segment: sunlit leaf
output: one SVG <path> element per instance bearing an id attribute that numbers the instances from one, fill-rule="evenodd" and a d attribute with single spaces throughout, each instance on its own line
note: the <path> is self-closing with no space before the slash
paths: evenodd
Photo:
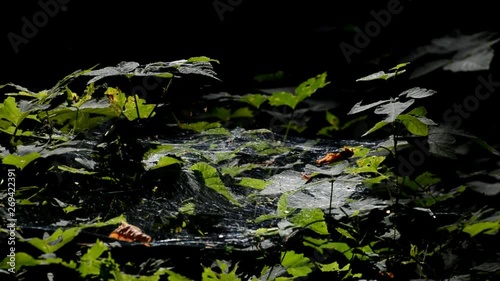
<path id="1" fill-rule="evenodd" d="M 389 69 L 390 70 L 399 70 L 399 69 L 404 67 L 408 65 L 409 64 L 411 63 L 409 62 L 404 62 L 406 63 L 401 63 L 397 65 L 396 66 Z"/>
<path id="2" fill-rule="evenodd" d="M 107 246 L 102 242 L 98 239 L 91 248 L 89 248 L 85 254 L 81 257 L 80 262 L 80 266 L 77 268 L 83 278 L 89 275 L 99 275 L 100 273 L 101 262 L 99 258 L 104 252 L 108 250 Z"/>
<path id="3" fill-rule="evenodd" d="M 349 231 L 343 228 L 338 227 L 334 229 L 336 229 L 337 233 L 338 232 L 343 236 L 349 239 L 356 240 L 349 232 Z"/>
<path id="4" fill-rule="evenodd" d="M 399 114 L 396 119 L 400 121 L 410 133 L 411 133 L 418 136 L 427 136 L 428 134 L 428 125 L 425 124 L 415 117 L 411 115 L 405 114 Z"/>
<path id="5" fill-rule="evenodd" d="M 189 57 L 191 58 L 187 59 L 187 62 L 214 62 L 221 63 L 218 60 L 209 58 L 209 57 L 204 56 L 200 56 L 198 57 Z"/>
<path id="6" fill-rule="evenodd" d="M 380 121 L 378 122 L 370 129 L 361 136 L 365 136 L 380 129 L 390 123 L 387 122 L 385 121 Z"/>
<path id="7" fill-rule="evenodd" d="M 24 111 L 19 108 L 14 97 L 7 97 L 1 105 L 0 103 L 0 119 L 2 119 L 6 120 L 10 122 L 16 127 L 18 127 L 24 119 L 28 116 L 30 112 L 28 111 Z"/>
<path id="8" fill-rule="evenodd" d="M 164 156 L 160 158 L 157 164 L 151 167 L 150 170 L 153 170 L 168 166 L 176 164 L 184 163 L 180 160 L 169 156 Z"/>
<path id="9" fill-rule="evenodd" d="M 348 113 L 349 114 L 355 114 L 366 110 L 377 106 L 384 103 L 390 102 L 390 100 L 382 100 L 369 104 L 365 105 L 361 105 L 362 101 L 359 102 L 354 105 Z"/>
<path id="10" fill-rule="evenodd" d="M 10 154 L 6 156 L 2 159 L 2 163 L 8 165 L 13 165 L 22 170 L 30 163 L 41 156 L 39 153 L 35 152 L 20 156 L 11 154 Z"/>
<path id="11" fill-rule="evenodd" d="M 406 72 L 406 70 L 399 70 L 401 71 L 385 73 L 384 71 L 380 71 L 363 77 L 356 80 L 356 82 L 364 81 L 381 80 L 387 80 L 391 78 Z"/>
<path id="12" fill-rule="evenodd" d="M 411 99 L 403 103 L 398 101 L 392 101 L 386 104 L 378 106 L 374 111 L 375 114 L 386 115 L 388 116 L 382 121 L 384 121 L 390 123 L 394 122 L 399 115 L 407 109 L 414 103 L 414 99 Z"/>
<path id="13" fill-rule="evenodd" d="M 168 281 L 192 281 L 192 279 L 185 277 L 179 274 L 174 272 L 174 271 L 167 269 L 165 270 L 169 276 L 168 277 Z"/>
<path id="14" fill-rule="evenodd" d="M 19 272 L 22 267 L 25 267 L 41 265 L 56 264 L 60 264 L 64 261 L 60 258 L 55 258 L 37 259 L 24 252 L 19 252 L 15 254 L 15 265 L 14 267 L 16 272 Z M 10 261 L 10 257 L 5 257 L 0 264 L 0 268 L 5 268 L 3 269 L 11 268 L 11 267 L 9 263 Z"/>
<path id="15" fill-rule="evenodd" d="M 266 96 L 259 94 L 248 94 L 246 95 L 241 97 L 240 100 L 240 101 L 245 102 L 257 108 L 258 108 L 268 99 Z"/>
<path id="16" fill-rule="evenodd" d="M 79 233 L 81 229 L 78 227 L 73 227 L 75 228 L 70 228 L 66 230 L 63 230 L 60 228 L 55 231 L 48 237 L 43 239 L 37 238 L 28 239 L 28 243 L 32 245 L 40 250 L 45 253 L 53 253 L 74 239 Z"/>
<path id="17" fill-rule="evenodd" d="M 281 106 L 285 105 L 291 107 L 289 108 L 295 109 L 295 108 L 299 102 L 298 98 L 294 95 L 292 93 L 286 92 L 276 92 L 271 95 L 268 99 L 270 105 L 275 106 Z"/>
<path id="18" fill-rule="evenodd" d="M 385 160 L 385 156 L 370 156 L 363 158 L 356 161 L 357 167 L 348 168 L 345 170 L 351 173 L 378 173 L 378 169 L 380 164 Z"/>
<path id="19" fill-rule="evenodd" d="M 305 257 L 304 254 L 297 254 L 293 250 L 282 253 L 281 263 L 286 269 L 288 273 L 295 277 L 304 277 L 311 273 L 314 266 L 309 258 Z"/>
<path id="20" fill-rule="evenodd" d="M 290 218 L 290 221 L 296 225 L 301 227 L 308 228 L 318 233 L 318 234 L 327 235 L 329 234 L 327 226 L 324 217 L 324 212 L 320 209 L 317 208 L 313 209 L 303 209 L 297 214 Z"/>
<path id="21" fill-rule="evenodd" d="M 253 117 L 253 113 L 248 107 L 245 107 L 237 109 L 231 114 L 231 118 L 251 118 Z"/>
<path id="22" fill-rule="evenodd" d="M 326 111 L 326 119 L 329 124 L 333 126 L 332 127 L 336 130 L 339 130 L 339 126 L 340 122 L 339 118 L 330 112 L 328 111 Z"/>
<path id="23" fill-rule="evenodd" d="M 210 115 L 215 117 L 223 121 L 229 121 L 231 118 L 231 110 L 226 108 L 219 107 L 215 107 L 210 113 Z"/>
<path id="24" fill-rule="evenodd" d="M 254 178 L 244 177 L 243 177 L 238 184 L 242 186 L 248 187 L 260 190 L 262 190 L 270 184 L 271 183 L 264 180 Z"/>
<path id="25" fill-rule="evenodd" d="M 214 122 L 210 123 L 205 121 L 201 121 L 201 122 L 192 123 L 188 124 L 179 124 L 179 127 L 182 129 L 192 130 L 197 132 L 200 133 L 206 130 L 216 128 L 222 127 L 220 126 L 222 125 L 218 122 Z"/>
<path id="26" fill-rule="evenodd" d="M 123 113 L 129 121 L 136 120 L 134 119 L 141 118 L 146 118 L 150 116 L 154 116 L 153 109 L 154 111 L 155 105 L 153 104 L 145 104 L 146 100 L 138 98 L 137 94 L 135 97 L 129 96 L 126 103 L 125 104 L 125 109 Z"/>
<path id="27" fill-rule="evenodd" d="M 203 135 L 221 135 L 230 136 L 231 134 L 226 128 L 220 127 L 221 128 L 216 128 L 208 129 L 202 132 Z"/>
<path id="28" fill-rule="evenodd" d="M 241 281 L 241 279 L 236 275 L 237 265 L 235 265 L 233 269 L 229 272 L 229 267 L 227 263 L 223 261 L 217 260 L 216 261 L 216 262 L 219 268 L 220 269 L 216 271 L 212 270 L 210 267 L 205 267 L 202 273 L 202 280 L 206 280 L 207 281 L 212 280 L 217 281 L 215 280 L 226 281 Z"/>
<path id="29" fill-rule="evenodd" d="M 339 262 L 331 262 L 333 263 L 326 264 L 316 263 L 316 264 L 321 271 L 324 272 L 335 272 L 346 271 L 350 269 L 350 264 L 348 264 L 342 268 L 341 269 L 338 263 Z"/>
<path id="30" fill-rule="evenodd" d="M 221 168 L 221 170 L 222 174 L 226 174 L 231 176 L 234 177 L 245 171 L 251 170 L 256 168 L 259 166 L 258 165 L 250 163 L 249 163 L 238 166 L 224 167 Z M 227 159 L 231 159 L 233 157 L 231 157 Z M 230 156 L 232 155 L 231 153 Z"/>
<path id="31" fill-rule="evenodd" d="M 409 89 L 399 94 L 399 96 L 405 96 L 408 98 L 422 98 L 431 96 L 435 94 L 436 92 L 437 91 L 422 88 L 418 87 L 414 87 L 414 88 Z"/>
<path id="32" fill-rule="evenodd" d="M 497 234 L 499 229 L 500 229 L 500 221 L 485 221 L 481 222 L 469 224 L 464 227 L 462 231 L 467 233 L 472 237 L 473 237 L 481 233 L 487 234 L 490 235 L 495 235 Z"/>
<path id="33" fill-rule="evenodd" d="M 80 207 L 72 205 L 68 205 L 67 207 L 63 208 L 63 210 L 66 214 L 82 208 L 83 207 Z"/>
<path id="34" fill-rule="evenodd" d="M 239 207 L 241 205 L 230 193 L 220 178 L 217 169 L 204 162 L 199 162 L 193 165 L 192 165 L 190 169 L 195 171 L 199 171 L 202 175 L 206 186 L 214 190 Z"/>
<path id="35" fill-rule="evenodd" d="M 307 80 L 299 85 L 295 90 L 295 94 L 297 98 L 297 102 L 300 102 L 309 97 L 313 94 L 319 89 L 324 87 L 330 83 L 326 81 L 327 73 L 325 72 Z"/>

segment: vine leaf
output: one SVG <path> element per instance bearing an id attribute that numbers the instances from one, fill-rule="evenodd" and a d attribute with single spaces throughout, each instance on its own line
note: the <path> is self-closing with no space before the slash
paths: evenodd
<path id="1" fill-rule="evenodd" d="M 389 100 L 382 100 L 366 105 L 361 105 L 362 101 L 359 102 L 354 105 L 348 113 L 349 114 L 355 114 L 361 112 L 379 105 L 391 101 Z"/>
<path id="2" fill-rule="evenodd" d="M 218 62 L 206 57 L 194 57 L 187 60 L 180 60 L 169 62 L 158 62 L 142 65 L 136 62 L 130 62 L 124 61 L 115 66 L 111 66 L 85 72 L 83 75 L 94 77 L 86 83 L 88 84 L 94 83 L 104 78 L 115 76 L 123 76 L 127 77 L 140 76 L 152 76 L 162 78 L 172 78 L 177 74 L 192 75 L 190 74 L 205 76 L 217 80 L 216 74 L 211 63 L 212 62 Z"/>
<path id="3" fill-rule="evenodd" d="M 356 82 L 364 81 L 381 80 L 387 80 L 400 74 L 404 73 L 407 70 L 402 70 L 397 72 L 393 72 L 385 73 L 384 71 L 380 71 L 363 77 L 356 80 Z"/>
<path id="4" fill-rule="evenodd" d="M 405 102 L 393 101 L 387 104 L 381 105 L 375 109 L 374 113 L 376 114 L 383 115 L 387 115 L 386 119 L 382 120 L 385 122 L 391 123 L 395 121 L 397 117 L 414 103 L 414 102 L 413 98 Z"/>
<path id="5" fill-rule="evenodd" d="M 405 96 L 408 98 L 423 98 L 431 96 L 435 94 L 436 92 L 437 91 L 422 88 L 418 87 L 414 87 L 414 88 L 409 89 L 399 94 L 399 96 Z"/>

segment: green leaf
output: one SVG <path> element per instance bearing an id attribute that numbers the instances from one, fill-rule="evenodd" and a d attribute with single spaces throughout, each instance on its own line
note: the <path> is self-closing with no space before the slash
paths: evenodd
<path id="1" fill-rule="evenodd" d="M 317 133 L 317 135 L 330 136 L 331 136 L 331 133 L 329 132 L 336 131 L 337 131 L 337 128 L 334 126 L 326 126 L 328 127 L 324 127 L 320 129 Z"/>
<path id="2" fill-rule="evenodd" d="M 184 206 L 179 207 L 179 212 L 184 213 L 182 214 L 194 215 L 195 213 L 195 209 L 196 207 L 194 203 L 190 202 L 187 203 L 183 205 Z"/>
<path id="3" fill-rule="evenodd" d="M 63 259 L 59 258 L 36 259 L 24 252 L 20 252 L 15 254 L 15 272 L 17 273 L 24 266 L 33 266 L 53 264 L 63 264 Z M 0 264 L 0 268 L 6 269 L 11 268 L 9 263 L 10 261 L 10 257 L 5 257 Z"/>
<path id="4" fill-rule="evenodd" d="M 347 267 L 348 268 L 344 267 L 341 269 L 338 263 L 339 262 L 331 262 L 333 263 L 326 264 L 316 263 L 316 264 L 321 271 L 324 272 L 336 272 L 345 271 L 349 269 L 349 265 L 348 263 Z"/>
<path id="5" fill-rule="evenodd" d="M 229 136 L 232 134 L 225 128 L 219 127 L 221 128 L 216 128 L 208 129 L 202 132 L 203 135 L 220 135 Z"/>
<path id="6" fill-rule="evenodd" d="M 231 118 L 251 118 L 253 117 L 253 113 L 248 107 L 244 107 L 236 110 L 231 114 Z"/>
<path id="7" fill-rule="evenodd" d="M 379 174 L 378 169 L 380 164 L 385 160 L 385 156 L 370 156 L 357 160 L 356 162 L 358 167 L 348 168 L 345 170 L 348 172 L 357 174 L 358 173 L 374 173 Z"/>
<path id="8" fill-rule="evenodd" d="M 387 121 L 381 121 L 379 122 L 378 122 L 370 129 L 361 136 L 365 136 L 380 129 L 390 123 L 386 122 Z"/>
<path id="9" fill-rule="evenodd" d="M 240 166 L 224 167 L 221 168 L 221 170 L 222 174 L 226 174 L 231 176 L 234 177 L 245 171 L 251 170 L 259 167 L 256 165 L 251 163 L 247 163 Z M 233 157 L 233 152 L 231 152 L 228 159 L 230 159 L 234 157 L 235 155 Z"/>
<path id="10" fill-rule="evenodd" d="M 153 170 L 168 166 L 176 164 L 180 164 L 184 162 L 180 160 L 179 159 L 168 156 L 164 156 L 159 159 L 158 163 L 150 168 L 149 169 L 149 170 Z"/>
<path id="11" fill-rule="evenodd" d="M 500 221 L 482 221 L 484 222 L 480 222 L 471 224 L 465 226 L 462 231 L 467 233 L 472 237 L 473 237 L 481 233 L 487 234 L 490 235 L 496 235 L 498 231 L 500 228 Z"/>
<path id="12" fill-rule="evenodd" d="M 187 60 L 187 62 L 212 62 L 221 63 L 218 60 L 209 58 L 209 57 L 204 56 L 201 56 L 197 57 L 192 57 Z"/>
<path id="13" fill-rule="evenodd" d="M 204 179 L 206 186 L 214 190 L 236 205 L 241 207 L 241 205 L 230 193 L 220 178 L 217 169 L 204 162 L 200 162 L 191 166 L 191 170 L 195 171 L 199 171 L 202 175 Z"/>
<path id="14" fill-rule="evenodd" d="M 265 96 L 260 94 L 248 94 L 246 95 L 241 97 L 240 100 L 240 101 L 245 102 L 257 108 L 259 108 L 264 102 L 268 100 L 269 99 Z"/>
<path id="15" fill-rule="evenodd" d="M 411 115 L 405 114 L 400 114 L 396 119 L 400 121 L 406 128 L 409 132 L 415 135 L 420 136 L 427 136 L 429 130 L 428 125 L 425 124 L 415 117 Z"/>
<path id="16" fill-rule="evenodd" d="M 72 212 L 76 210 L 80 209 L 82 208 L 77 206 L 71 205 L 66 206 L 68 207 L 63 208 L 63 210 L 66 214 Z"/>
<path id="17" fill-rule="evenodd" d="M 245 187 L 248 187 L 260 190 L 262 190 L 270 184 L 271 183 L 264 180 L 246 177 L 243 177 L 238 184 Z"/>
<path id="18" fill-rule="evenodd" d="M 28 239 L 28 243 L 32 245 L 40 250 L 45 253 L 53 253 L 71 241 L 77 236 L 80 231 L 80 227 L 75 227 L 63 231 L 61 228 L 57 229 L 52 235 L 43 239 L 37 238 Z"/>
<path id="19" fill-rule="evenodd" d="M 179 124 L 179 127 L 182 129 L 192 130 L 197 132 L 200 133 L 206 130 L 210 129 L 217 128 L 221 127 L 221 124 L 219 122 L 215 122 L 211 123 L 205 121 L 201 121 L 201 122 L 192 123 L 188 124 Z"/>
<path id="20" fill-rule="evenodd" d="M 402 70 L 397 72 L 393 72 L 385 73 L 384 71 L 380 71 L 363 77 L 356 80 L 356 82 L 363 81 L 382 80 L 387 80 L 391 78 L 406 72 L 406 70 Z"/>
<path id="21" fill-rule="evenodd" d="M 100 269 L 102 262 L 99 258 L 104 252 L 108 250 L 107 246 L 102 242 L 97 239 L 96 243 L 90 248 L 87 251 L 80 259 L 80 265 L 78 270 L 83 278 L 89 275 L 100 275 Z"/>
<path id="22" fill-rule="evenodd" d="M 297 98 L 297 102 L 300 102 L 309 97 L 313 94 L 319 89 L 324 87 L 330 83 L 326 81 L 327 73 L 325 72 L 307 80 L 299 85 L 295 90 L 295 94 Z"/>
<path id="23" fill-rule="evenodd" d="M 217 118 L 223 121 L 229 121 L 231 118 L 231 111 L 230 109 L 219 107 L 217 107 L 213 109 L 209 115 Z"/>
<path id="24" fill-rule="evenodd" d="M 82 229 L 87 228 L 101 227 L 120 224 L 123 222 L 126 222 L 126 218 L 122 215 L 119 216 L 111 219 L 110 219 L 104 222 L 98 222 L 87 224 L 82 225 L 78 227 Z"/>
<path id="25" fill-rule="evenodd" d="M 13 165 L 22 170 L 30 163 L 41 156 L 39 153 L 35 152 L 21 156 L 9 154 L 2 159 L 2 163 L 8 165 Z"/>
<path id="26" fill-rule="evenodd" d="M 314 266 L 311 262 L 309 258 L 306 257 L 302 254 L 297 254 L 293 250 L 282 253 L 281 261 L 282 260 L 281 264 L 286 268 L 287 272 L 295 278 L 300 277 L 304 277 L 311 273 Z"/>
<path id="27" fill-rule="evenodd" d="M 326 111 L 326 119 L 329 124 L 332 125 L 332 126 L 335 130 L 339 130 L 339 127 L 340 121 L 338 117 L 328 111 Z"/>
<path id="28" fill-rule="evenodd" d="M 289 207 L 288 206 L 288 198 L 292 193 L 293 195 L 294 191 L 286 191 L 288 192 L 284 192 L 280 197 L 277 204 L 277 213 L 279 217 L 284 218 L 288 216 L 294 209 Z"/>
<path id="29" fill-rule="evenodd" d="M 422 106 L 418 107 L 417 107 L 408 112 L 407 114 L 412 115 L 417 117 L 421 117 L 426 115 L 427 114 L 427 110 Z"/>
<path id="30" fill-rule="evenodd" d="M 292 93 L 286 92 L 275 92 L 268 98 L 270 105 L 275 106 L 281 106 L 285 105 L 291 107 L 289 108 L 295 109 L 295 108 L 299 102 L 298 98 L 294 95 Z"/>
<path id="31" fill-rule="evenodd" d="M 209 267 L 205 267 L 203 272 L 202 275 L 202 281 L 218 280 L 221 281 L 241 281 L 241 279 L 236 275 L 237 265 L 230 271 L 228 269 L 228 265 L 225 261 L 216 260 L 216 262 L 221 272 L 219 273 L 214 271 L 210 268 Z"/>
<path id="32" fill-rule="evenodd" d="M 337 251 L 343 254 L 349 260 L 351 260 L 353 256 L 352 249 L 347 243 L 341 242 L 330 242 L 323 246 L 324 249 L 332 249 Z"/>
<path id="33" fill-rule="evenodd" d="M 166 270 L 167 274 L 169 275 L 168 280 L 169 281 L 192 281 L 192 280 L 179 274 L 174 272 L 174 271 L 167 269 Z"/>
<path id="34" fill-rule="evenodd" d="M 409 64 L 411 63 L 409 62 L 404 62 L 406 63 L 401 63 L 397 65 L 396 66 L 389 69 L 390 70 L 399 70 L 399 69 L 404 67 L 408 65 Z"/>
<path id="35" fill-rule="evenodd" d="M 6 120 L 10 122 L 16 127 L 18 127 L 25 118 L 29 115 L 29 111 L 22 111 L 17 105 L 16 101 L 14 97 L 7 97 L 1 105 L 0 103 L 0 119 L 2 119 Z"/>
<path id="36" fill-rule="evenodd" d="M 324 218 L 324 214 L 322 210 L 318 208 L 313 209 L 303 209 L 297 214 L 293 216 L 290 220 L 292 222 L 296 225 L 304 228 L 308 228 L 314 231 L 319 234 L 325 235 L 329 234 L 327 226 Z"/>
<path id="37" fill-rule="evenodd" d="M 349 239 L 355 240 L 356 242 L 356 239 L 345 229 L 338 227 L 335 228 L 337 232 L 338 232 L 343 236 Z"/>
<path id="38" fill-rule="evenodd" d="M 388 178 L 386 175 L 378 175 L 380 176 L 372 177 L 371 177 L 363 179 L 363 183 L 364 183 L 368 185 L 378 184 L 385 180 L 389 179 Z"/>

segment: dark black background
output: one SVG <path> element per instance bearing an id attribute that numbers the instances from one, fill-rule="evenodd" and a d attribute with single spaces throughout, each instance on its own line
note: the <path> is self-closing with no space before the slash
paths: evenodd
<path id="1" fill-rule="evenodd" d="M 386 9 L 388 1 L 265 1 L 244 0 L 231 11 L 226 11 L 222 22 L 213 5 L 214 1 L 89 1 L 71 0 L 30 39 L 28 43 L 19 45 L 19 51 L 16 55 L 6 35 L 10 32 L 21 34 L 22 17 L 32 18 L 35 13 L 41 9 L 37 1 L 18 1 L 3 5 L 0 16 L 1 24 L 1 69 L 0 84 L 12 82 L 26 86 L 35 90 L 49 88 L 65 75 L 75 70 L 89 68 L 96 64 L 113 65 L 121 61 L 128 60 L 144 63 L 174 60 L 203 55 L 221 60 L 219 74 L 229 85 L 243 83 L 256 74 L 282 70 L 295 76 L 299 80 L 326 70 L 340 79 L 348 79 L 371 71 L 363 67 L 366 59 L 388 51 L 403 51 L 408 50 L 457 28 L 465 32 L 499 29 L 496 10 L 492 1 L 416 1 L 400 0 L 403 12 L 393 16 L 389 25 L 358 55 L 353 56 L 353 62 L 348 65 L 338 45 L 343 41 L 352 43 L 354 34 L 345 30 L 347 24 L 362 27 L 373 19 L 369 11 Z M 390 65 L 381 65 L 379 69 L 385 69 Z"/>

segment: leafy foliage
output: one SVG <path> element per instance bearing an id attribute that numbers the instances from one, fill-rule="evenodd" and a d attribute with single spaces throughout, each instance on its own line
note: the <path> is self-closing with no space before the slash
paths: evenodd
<path id="1" fill-rule="evenodd" d="M 113 78 L 156 77 L 169 81 L 194 75 L 219 82 L 210 64 L 217 61 L 204 56 L 171 62 L 160 62 L 143 65 L 133 62 L 123 62 L 116 66 L 73 72 L 47 91 L 33 92 L 14 84 L 3 85 L 1 89 L 14 89 L 0 105 L 0 132 L 3 136 L 0 149 L 2 163 L 18 170 L 17 207 L 26 218 L 31 210 L 36 210 L 39 219 L 56 214 L 64 219 L 52 222 L 45 232 L 25 239 L 18 234 L 27 226 L 23 225 L 14 233 L 24 252 L 17 252 L 15 269 L 18 276 L 38 270 L 61 267 L 85 279 L 116 280 L 291 280 L 302 278 L 311 280 L 408 279 L 445 279 L 471 270 L 491 279 L 499 274 L 489 265 L 496 262 L 496 248 L 488 249 L 487 242 L 497 237 L 500 224 L 498 210 L 491 203 L 499 193 L 495 183 L 481 181 L 476 177 L 497 175 L 480 172 L 456 178 L 423 168 L 410 175 L 402 176 L 397 169 L 400 157 L 409 149 L 409 156 L 418 146 L 415 141 L 425 140 L 423 154 L 431 160 L 446 161 L 437 156 L 459 156 L 454 146 L 461 138 L 477 143 L 492 155 L 499 155 L 495 148 L 473 135 L 439 126 L 427 116 L 427 109 L 417 105 L 421 99 L 433 96 L 436 91 L 413 87 L 390 98 L 368 104 L 356 103 L 348 114 L 365 113 L 369 110 L 380 119 L 364 135 L 390 128 L 389 140 L 373 146 L 349 145 L 350 156 L 330 165 L 318 166 L 314 160 L 330 152 L 324 142 L 296 139 L 289 144 L 276 140 L 269 130 L 229 130 L 230 122 L 254 119 L 271 107 L 292 109 L 283 125 L 298 132 L 306 128 L 305 123 L 295 122 L 299 115 L 313 110 L 306 104 L 315 92 L 329 84 L 324 73 L 304 81 L 293 91 L 281 90 L 268 93 L 237 96 L 217 95 L 216 104 L 185 112 L 169 106 L 164 96 L 137 96 L 114 84 Z M 149 231 L 167 239 L 146 246 L 124 241 L 105 243 L 107 227 L 125 222 L 123 213 L 132 214 Z M 337 111 L 323 107 L 319 112 L 328 125 L 319 131 L 322 136 L 343 130 L 350 123 L 341 124 Z M 359 79 L 361 81 L 398 79 L 409 63 L 402 63 L 390 69 Z M 296 177 L 293 188 L 271 195 L 264 193 L 272 186 L 281 185 L 269 177 L 290 171 L 285 177 Z M 330 184 L 330 203 L 319 207 L 297 206 L 306 197 L 321 201 L 327 192 L 320 188 Z M 244 222 L 254 227 L 243 235 L 217 232 L 219 226 L 233 222 L 234 229 L 244 228 Z M 331 203 L 340 185 L 353 192 L 346 201 L 336 206 Z M 487 206 L 477 212 L 476 206 L 460 206 L 472 195 L 485 201 Z M 94 212 L 115 218 L 68 225 L 77 220 L 88 221 Z M 154 248 L 172 246 L 185 248 L 186 253 L 172 253 Z M 477 259 L 472 263 L 456 258 L 456 253 L 470 253 Z M 87 78 L 85 89 L 76 89 L 71 82 Z M 8 258 L 3 258 L 0 267 L 6 271 L 10 266 Z M 133 251 L 134 257 L 124 257 L 114 252 Z M 199 214 L 204 203 L 211 208 L 209 214 Z M 282 78 L 282 73 L 277 73 L 259 80 Z M 194 247 L 196 255 L 181 260 Z M 1 190 L 0 198 L 8 198 L 8 192 Z M 248 243 L 242 250 L 237 243 Z M 450 166 L 455 162 L 437 162 Z M 449 264 L 445 269 L 435 264 Z"/>

